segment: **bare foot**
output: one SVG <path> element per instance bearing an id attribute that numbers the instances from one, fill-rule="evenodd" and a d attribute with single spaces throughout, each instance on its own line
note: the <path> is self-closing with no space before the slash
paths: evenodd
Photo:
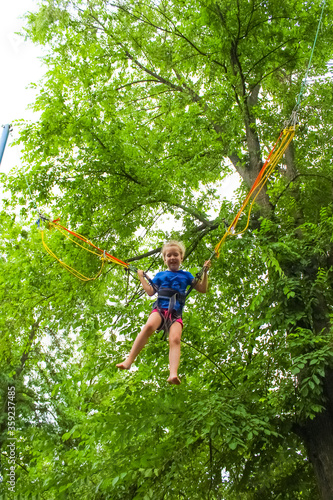
<path id="1" fill-rule="evenodd" d="M 125 361 L 124 362 L 117 364 L 116 363 L 116 367 L 122 370 L 128 370 L 131 366 L 131 364 Z"/>
<path id="2" fill-rule="evenodd" d="M 180 385 L 181 382 L 179 378 L 177 377 L 179 376 L 169 376 L 169 378 L 167 380 L 168 383 L 174 385 Z"/>

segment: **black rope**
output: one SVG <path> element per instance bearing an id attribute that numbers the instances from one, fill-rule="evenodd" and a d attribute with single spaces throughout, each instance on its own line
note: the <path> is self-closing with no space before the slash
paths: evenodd
<path id="1" fill-rule="evenodd" d="M 217 363 L 216 363 L 208 356 L 203 352 L 191 344 L 181 339 L 181 342 L 188 346 L 192 348 L 208 359 L 211 363 L 213 363 L 216 367 L 226 378 L 232 385 L 235 389 L 236 387 L 236 386 L 227 374 L 219 367 Z"/>

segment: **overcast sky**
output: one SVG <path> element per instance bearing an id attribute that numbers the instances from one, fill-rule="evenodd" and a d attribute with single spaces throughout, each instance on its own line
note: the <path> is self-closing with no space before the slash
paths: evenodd
<path id="1" fill-rule="evenodd" d="M 6 2 L 2 1 L 0 21 L 0 43 L 1 51 L 0 82 L 1 97 L 0 102 L 0 126 L 9 123 L 13 123 L 13 133 L 10 135 L 0 168 L 0 172 L 7 172 L 20 163 L 20 151 L 18 147 L 10 147 L 10 144 L 17 135 L 17 127 L 15 127 L 15 120 L 24 119 L 33 120 L 37 119 L 32 111 L 26 108 L 34 101 L 35 91 L 27 88 L 31 82 L 36 83 L 42 77 L 44 70 L 39 58 L 42 54 L 41 48 L 35 46 L 30 42 L 17 35 L 16 32 L 20 31 L 24 22 L 22 18 L 27 11 L 35 11 L 38 7 L 38 0 L 11 0 Z"/>

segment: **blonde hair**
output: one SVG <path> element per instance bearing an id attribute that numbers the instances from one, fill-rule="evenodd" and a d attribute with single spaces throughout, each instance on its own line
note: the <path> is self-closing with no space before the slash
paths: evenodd
<path id="1" fill-rule="evenodd" d="M 184 258 L 186 249 L 184 244 L 182 242 L 174 240 L 170 240 L 170 241 L 164 243 L 164 244 L 161 251 L 163 258 L 165 258 L 166 249 L 171 246 L 177 246 L 180 252 L 182 259 Z"/>

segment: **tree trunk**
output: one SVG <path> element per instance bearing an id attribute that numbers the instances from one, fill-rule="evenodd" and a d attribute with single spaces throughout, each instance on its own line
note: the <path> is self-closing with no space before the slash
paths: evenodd
<path id="1" fill-rule="evenodd" d="M 317 480 L 318 487 L 322 500 L 333 500 L 333 371 L 330 371 L 325 378 L 324 385 L 324 393 L 326 400 L 326 409 L 312 420 L 310 419 L 298 428 L 297 432 L 302 439 L 307 449 L 308 456 L 313 466 Z"/>

